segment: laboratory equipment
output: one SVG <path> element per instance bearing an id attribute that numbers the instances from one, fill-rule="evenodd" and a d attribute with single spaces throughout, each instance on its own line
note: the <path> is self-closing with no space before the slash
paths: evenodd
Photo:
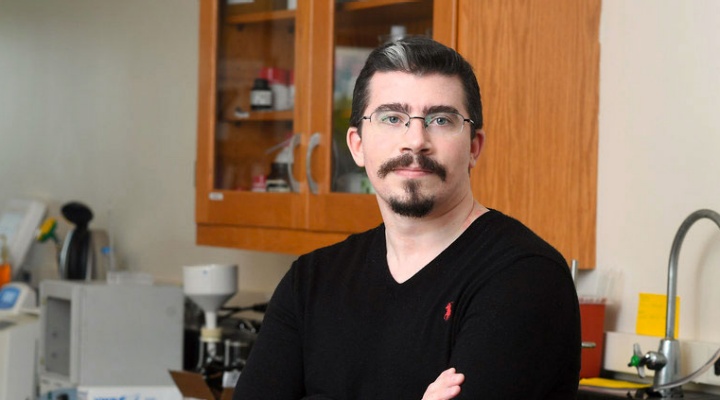
<path id="1" fill-rule="evenodd" d="M 35 367 L 37 355 L 36 351 L 39 333 L 39 322 L 37 314 L 35 292 L 27 284 L 15 282 L 4 285 L 0 291 L 0 400 L 34 400 L 36 396 L 37 377 L 35 371 Z"/>
<path id="2" fill-rule="evenodd" d="M 222 331 L 217 322 L 217 314 L 222 305 L 237 292 L 237 265 L 230 265 L 211 264 L 207 265 L 185 266 L 183 270 L 184 294 L 202 309 L 204 313 L 204 325 L 201 329 L 199 341 L 199 352 L 198 363 L 194 370 L 202 375 L 211 387 L 221 387 L 224 373 L 224 366 L 222 350 Z"/>
<path id="3" fill-rule="evenodd" d="M 650 351 L 644 355 L 637 342 L 633 347 L 633 356 L 628 366 L 636 366 L 639 376 L 645 377 L 644 367 L 655 371 L 652 390 L 653 397 L 667 398 L 672 397 L 683 397 L 682 385 L 686 384 L 712 366 L 720 357 L 720 349 L 717 350 L 710 360 L 694 372 L 684 377 L 680 373 L 681 358 L 680 343 L 676 336 L 675 327 L 676 305 L 675 300 L 677 293 L 678 261 L 681 248 L 686 235 L 692 225 L 702 219 L 709 219 L 720 229 L 720 214 L 712 210 L 706 209 L 700 209 L 690 214 L 682 223 L 678 229 L 672 244 L 668 267 L 666 306 L 666 331 L 665 336 L 660 342 L 658 351 Z"/>
<path id="4" fill-rule="evenodd" d="M 182 367 L 183 299 L 182 289 L 178 286 L 153 284 L 111 284 L 95 281 L 91 282 L 59 280 L 48 280 L 40 283 L 40 340 L 38 365 L 40 394 L 66 388 L 116 386 L 154 386 L 173 385 L 166 371 Z"/>
<path id="5" fill-rule="evenodd" d="M 22 199 L 11 199 L 5 205 L 0 214 L 0 235 L 4 235 L 6 239 L 9 252 L 9 260 L 13 270 L 12 275 L 14 276 L 23 265 L 30 248 L 35 238 L 35 232 L 37 228 L 41 223 L 47 211 L 47 206 L 39 201 Z"/>
<path id="6" fill-rule="evenodd" d="M 105 278 L 107 272 L 110 268 L 108 258 L 103 256 L 103 249 L 109 249 L 109 238 L 106 231 L 99 229 L 90 229 L 89 224 L 93 217 L 92 211 L 85 205 L 79 202 L 72 202 L 62 205 L 61 212 L 65 219 L 76 226 L 68 231 L 63 243 L 58 262 L 60 277 L 71 280 L 101 280 Z"/>

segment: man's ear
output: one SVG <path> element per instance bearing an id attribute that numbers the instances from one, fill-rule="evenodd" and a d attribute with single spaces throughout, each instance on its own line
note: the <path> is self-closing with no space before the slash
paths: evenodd
<path id="1" fill-rule="evenodd" d="M 479 128 L 476 132 L 475 137 L 471 141 L 470 156 L 470 160 L 469 169 L 471 169 L 475 166 L 480 155 L 484 144 L 485 138 L 485 131 Z"/>
<path id="2" fill-rule="evenodd" d="M 364 167 L 364 157 L 362 149 L 362 138 L 360 133 L 357 127 L 350 127 L 347 132 L 346 139 L 348 147 L 356 164 L 360 167 Z"/>

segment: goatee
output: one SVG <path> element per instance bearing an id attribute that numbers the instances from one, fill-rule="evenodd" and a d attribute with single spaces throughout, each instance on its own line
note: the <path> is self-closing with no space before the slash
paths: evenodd
<path id="1" fill-rule="evenodd" d="M 422 197 L 420 194 L 420 183 L 416 180 L 409 180 L 405 182 L 405 192 L 409 194 L 410 198 L 406 200 L 402 200 L 397 198 L 391 197 L 389 200 L 389 204 L 393 212 L 399 215 L 414 218 L 421 218 L 429 214 L 434 206 L 434 197 Z"/>
<path id="2" fill-rule="evenodd" d="M 435 201 L 434 197 L 423 197 L 420 192 L 421 181 L 410 179 L 404 182 L 404 189 L 409 197 L 408 199 L 402 199 L 394 197 L 389 198 L 388 201 L 392 211 L 399 215 L 414 218 L 421 218 L 429 214 L 433 208 Z M 377 173 L 378 177 L 382 179 L 395 169 L 410 166 L 415 162 L 421 169 L 436 174 L 444 183 L 447 174 L 446 169 L 436 161 L 429 157 L 423 154 L 414 155 L 410 153 L 405 154 L 387 161 L 380 166 Z"/>

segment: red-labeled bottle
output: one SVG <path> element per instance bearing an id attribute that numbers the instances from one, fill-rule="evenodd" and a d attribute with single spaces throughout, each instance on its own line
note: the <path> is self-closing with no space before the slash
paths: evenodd
<path id="1" fill-rule="evenodd" d="M 10 282 L 12 278 L 12 268 L 9 261 L 9 251 L 6 243 L 6 239 L 5 235 L 0 235 L 1 246 L 0 255 L 0 287 Z"/>

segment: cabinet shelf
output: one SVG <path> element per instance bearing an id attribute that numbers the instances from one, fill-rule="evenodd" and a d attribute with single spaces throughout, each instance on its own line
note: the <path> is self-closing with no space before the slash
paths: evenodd
<path id="1" fill-rule="evenodd" d="M 296 10 L 276 10 L 274 11 L 267 11 L 238 14 L 229 15 L 225 20 L 226 23 L 236 25 L 250 23 L 259 23 L 271 21 L 294 20 L 296 15 Z M 370 0 L 366 1 L 357 1 L 338 4 L 338 11 L 354 11 L 371 9 L 395 5 L 411 3 L 418 3 L 422 0 Z"/>
<path id="2" fill-rule="evenodd" d="M 287 110 L 285 111 L 251 111 L 244 115 L 240 116 L 233 115 L 226 118 L 226 121 L 231 122 L 256 122 L 269 121 L 273 122 L 278 121 L 293 121 L 293 110 Z"/>
<path id="3" fill-rule="evenodd" d="M 277 10 L 275 11 L 256 12 L 252 13 L 230 15 L 225 19 L 225 23 L 232 24 L 261 23 L 271 21 L 295 20 L 296 10 Z"/>
<path id="4" fill-rule="evenodd" d="M 369 9 L 394 5 L 408 3 L 417 3 L 421 0 L 368 0 L 366 1 L 357 1 L 339 4 L 338 7 L 338 11 L 352 11 Z"/>

